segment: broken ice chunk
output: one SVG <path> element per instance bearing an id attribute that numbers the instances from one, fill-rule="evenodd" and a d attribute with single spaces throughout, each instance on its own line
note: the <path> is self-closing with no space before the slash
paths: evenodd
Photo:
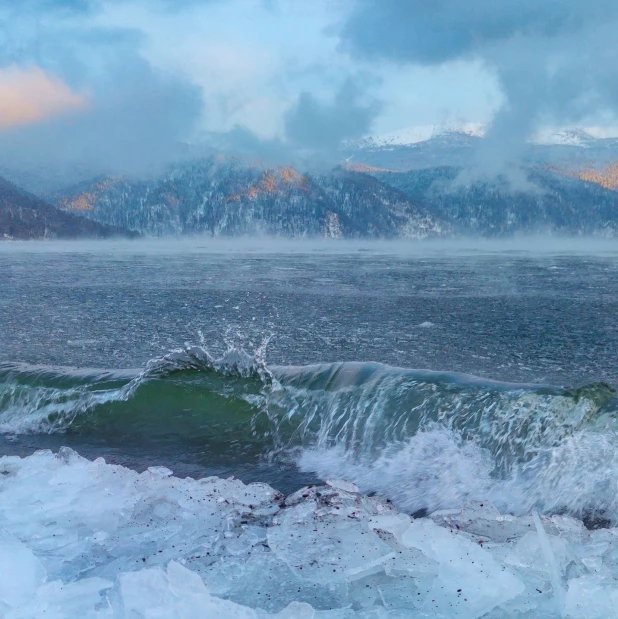
<path id="1" fill-rule="evenodd" d="M 45 569 L 29 548 L 11 534 L 5 531 L 0 531 L 0 601 L 10 607 L 17 607 L 28 601 L 35 593 L 38 587 L 45 582 L 47 575 Z"/>
<path id="2" fill-rule="evenodd" d="M 530 531 L 534 531 L 535 527 L 532 517 L 518 518 L 508 515 L 502 516 L 491 502 L 484 501 L 467 501 L 460 511 L 449 511 L 434 513 L 431 517 L 437 524 L 449 526 L 489 540 L 493 542 L 500 543 L 518 538 Z"/>
<path id="3" fill-rule="evenodd" d="M 322 609 L 335 608 L 346 605 L 347 592 L 345 583 L 335 583 L 319 584 L 302 577 L 295 572 L 274 553 L 265 548 L 257 546 L 246 560 L 234 557 L 214 564 L 203 570 L 202 574 L 210 592 L 214 595 L 227 598 L 237 603 L 252 607 L 258 607 L 272 613 L 278 612 L 294 601 L 309 603 L 312 607 Z"/>
<path id="4" fill-rule="evenodd" d="M 501 604 L 499 608 L 492 611 L 487 619 L 500 618 L 509 619 L 522 616 L 527 617 L 554 619 L 559 619 L 560 615 L 557 612 L 553 591 L 549 583 L 546 575 L 528 572 L 524 574 L 520 573 L 525 583 L 525 590 L 517 596 Z"/>
<path id="5" fill-rule="evenodd" d="M 568 617 L 574 619 L 604 619 L 618 616 L 618 586 L 615 581 L 608 582 L 594 575 L 586 575 L 569 581 L 565 604 L 565 611 Z"/>
<path id="6" fill-rule="evenodd" d="M 369 527 L 374 530 L 379 531 L 384 531 L 390 533 L 397 541 L 401 541 L 401 535 L 407 530 L 410 525 L 411 520 L 409 516 L 399 513 L 392 513 L 372 517 L 369 521 Z"/>
<path id="7" fill-rule="evenodd" d="M 306 603 L 293 602 L 276 615 L 275 614 L 276 619 L 315 619 L 316 613 L 313 607 Z M 264 613 L 263 617 L 272 617 L 272 615 Z"/>
<path id="8" fill-rule="evenodd" d="M 169 468 L 161 466 L 152 466 L 147 469 L 152 476 L 157 477 L 163 478 L 172 476 L 173 472 Z"/>
<path id="9" fill-rule="evenodd" d="M 184 619 L 190 617 L 219 617 L 229 619 L 258 619 L 258 614 L 254 609 L 212 596 L 205 587 L 199 576 L 177 563 L 170 562 L 166 571 L 158 567 L 119 575 L 114 596 L 112 596 L 112 607 L 118 617 L 146 617 L 172 619 Z"/>
<path id="10" fill-rule="evenodd" d="M 102 619 L 106 618 L 115 619 L 114 615 L 105 598 L 105 592 L 113 586 L 111 582 L 98 578 L 87 578 L 76 582 L 66 583 L 59 581 L 44 584 L 36 590 L 36 596 L 25 604 L 7 613 L 4 619 L 29 619 L 41 617 L 52 619 L 83 618 Z"/>
<path id="11" fill-rule="evenodd" d="M 563 571 L 558 564 L 548 536 L 544 529 L 537 511 L 533 514 L 540 544 L 547 565 L 556 603 L 559 611 L 563 615 L 565 595 L 562 580 Z"/>
<path id="12" fill-rule="evenodd" d="M 439 563 L 432 559 L 416 548 L 410 548 L 404 547 L 397 550 L 394 558 L 388 561 L 384 566 L 386 574 L 390 576 L 407 576 L 417 578 L 432 577 L 438 574 L 439 568 Z"/>
<path id="13" fill-rule="evenodd" d="M 225 543 L 225 547 L 228 553 L 233 556 L 245 555 L 250 552 L 254 546 L 266 543 L 266 528 L 261 526 L 247 525 L 243 525 L 239 531 L 235 533 L 232 537 L 226 538 Z"/>
<path id="14" fill-rule="evenodd" d="M 541 546 L 541 542 L 538 533 L 534 532 L 529 532 L 517 541 L 510 554 L 505 558 L 505 562 L 511 565 L 542 572 L 549 573 L 549 567 L 545 555 Z M 570 560 L 571 554 L 564 539 L 554 536 L 547 536 L 552 552 L 556 559 L 558 570 L 563 571 Z"/>
<path id="15" fill-rule="evenodd" d="M 461 513 L 461 520 L 471 522 L 478 519 L 489 520 L 494 520 L 500 516 L 500 513 L 492 503 L 487 501 L 468 501 L 462 506 Z"/>
<path id="16" fill-rule="evenodd" d="M 175 561 L 170 561 L 167 567 L 166 574 L 169 585 L 174 594 L 180 597 L 184 596 L 199 595 L 203 595 L 208 592 L 201 577 L 196 573 L 184 567 L 179 563 Z"/>
<path id="17" fill-rule="evenodd" d="M 358 615 L 353 610 L 346 608 L 324 611 L 315 610 L 312 606 L 306 603 L 292 602 L 291 604 L 275 615 L 264 613 L 259 615 L 260 619 L 264 618 L 273 619 L 362 619 L 386 619 L 386 615 Z"/>
<path id="18" fill-rule="evenodd" d="M 414 608 L 418 601 L 418 592 L 417 581 L 411 577 L 393 578 L 385 577 L 377 586 L 381 600 L 385 608 L 390 609 L 409 609 Z"/>
<path id="19" fill-rule="evenodd" d="M 302 488 L 291 494 L 287 496 L 285 500 L 285 506 L 290 507 L 297 505 L 301 503 L 306 503 L 317 500 L 318 487 L 314 486 L 308 486 Z"/>
<path id="20" fill-rule="evenodd" d="M 175 597 L 170 590 L 167 581 L 164 570 L 158 567 L 140 570 L 136 572 L 126 572 L 119 575 L 116 583 L 117 595 L 111 599 L 116 613 L 121 616 L 142 616 L 159 612 L 171 607 Z"/>
<path id="21" fill-rule="evenodd" d="M 377 606 L 385 608 L 390 611 L 411 610 L 418 604 L 418 588 L 416 579 L 408 577 L 395 577 L 387 576 L 383 571 L 354 581 L 348 584 L 348 599 L 353 608 L 360 610 L 368 610 Z"/>
<path id="22" fill-rule="evenodd" d="M 206 480 L 201 480 L 198 484 L 205 488 L 209 488 L 212 493 L 218 497 L 217 501 L 222 507 L 226 505 L 234 506 L 238 512 L 256 521 L 267 520 L 279 511 L 283 495 L 266 484 L 262 483 L 255 483 L 247 485 L 236 479 L 230 479 L 224 480 L 216 478 L 210 478 Z"/>
<path id="23" fill-rule="evenodd" d="M 429 614 L 472 619 L 483 615 L 502 603 L 519 595 L 525 589 L 521 580 L 498 564 L 488 552 L 467 538 L 440 527 L 430 520 L 416 520 L 402 536 L 403 543 L 412 548 L 416 548 L 439 563 L 438 574 L 420 609 Z"/>
<path id="24" fill-rule="evenodd" d="M 589 538 L 589 534 L 582 522 L 571 517 L 563 515 L 554 515 L 549 519 L 555 526 L 560 536 L 565 538 L 571 542 L 577 543 L 585 541 Z"/>
<path id="25" fill-rule="evenodd" d="M 353 483 L 346 480 L 340 479 L 335 480 L 326 480 L 326 484 L 334 489 L 339 490 L 350 493 L 358 493 L 359 491 L 358 487 Z"/>
<path id="26" fill-rule="evenodd" d="M 286 511 L 279 519 L 278 526 L 268 528 L 268 545 L 282 561 L 286 562 L 299 576 L 317 583 L 329 583 L 345 580 L 354 580 L 382 569 L 383 564 L 395 556 L 394 551 L 371 530 L 359 530 L 358 524 L 354 520 L 336 515 L 330 515 L 308 519 L 297 519 L 296 510 L 300 505 Z"/>

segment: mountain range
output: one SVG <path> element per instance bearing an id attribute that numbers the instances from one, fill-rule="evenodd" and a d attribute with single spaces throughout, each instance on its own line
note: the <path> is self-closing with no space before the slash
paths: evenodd
<path id="1" fill-rule="evenodd" d="M 594 138 L 586 134 L 564 136 L 550 144 L 530 144 L 525 159 L 490 175 L 479 166 L 476 154 L 484 144 L 484 138 L 472 133 L 451 132 L 414 144 L 380 144 L 365 142 L 347 146 L 346 163 L 333 169 L 302 173 L 291 167 L 272 167 L 220 154 L 181 161 L 145 178 L 103 176 L 50 190 L 40 169 L 31 177 L 23 170 L 18 179 L 27 186 L 36 184 L 40 198 L 28 193 L 5 181 L 0 182 L 0 237 L 22 238 L 130 235 L 129 229 L 150 236 L 198 234 L 229 236 L 261 234 L 290 237 L 371 238 L 424 238 L 476 235 L 498 237 L 546 232 L 551 234 L 618 236 L 618 140 Z"/>
<path id="2" fill-rule="evenodd" d="M 410 171 L 403 173 L 385 172 L 375 173 L 379 179 L 401 190 L 415 203 L 430 205 L 431 215 L 450 224 L 457 234 L 490 237 L 504 237 L 517 235 L 546 234 L 569 236 L 595 235 L 606 237 L 618 237 L 618 192 L 606 188 L 595 182 L 591 182 L 544 168 L 519 168 L 515 177 L 500 175 L 487 178 L 471 169 L 443 166 Z"/>
<path id="3" fill-rule="evenodd" d="M 450 130 L 418 142 L 404 143 L 390 138 L 361 140 L 346 146 L 341 155 L 348 163 L 395 171 L 403 171 L 438 166 L 472 167 L 481 165 L 499 155 L 502 159 L 508 159 L 509 152 L 499 152 L 499 148 L 475 131 L 464 131 Z M 594 169 L 609 165 L 618 161 L 618 138 L 597 138 L 582 130 L 561 131 L 544 137 L 539 142 L 527 142 L 517 154 L 517 163 L 530 166 L 549 165 L 569 170 L 582 169 Z"/>
<path id="4" fill-rule="evenodd" d="M 301 174 L 290 168 L 263 169 L 244 165 L 238 161 L 222 164 L 210 159 L 175 168 L 166 174 L 147 181 L 104 178 L 57 193 L 50 197 L 60 209 L 82 214 L 104 224 L 133 229 L 147 235 L 188 234 L 206 234 L 217 236 L 264 234 L 279 236 L 314 236 L 338 238 L 425 238 L 473 235 L 496 237 L 541 233 L 576 236 L 585 235 L 618 236 L 618 192 L 593 182 L 546 167 L 518 167 L 510 174 L 487 177 L 475 169 L 453 166 L 437 166 L 404 172 L 383 171 L 366 166 L 362 170 L 338 168 L 328 173 Z"/>
<path id="5" fill-rule="evenodd" d="M 213 157 L 173 168 L 165 174 L 149 180 L 131 180 L 124 178 L 102 178 L 50 195 L 50 199 L 62 210 L 81 214 L 102 223 L 136 230 L 151 235 L 180 234 L 209 234 L 215 236 L 261 234 L 284 236 L 318 236 L 339 238 L 380 237 L 422 238 L 446 235 L 450 230 L 449 225 L 433 217 L 427 209 L 414 203 L 406 194 L 372 176 L 339 168 L 327 173 L 302 174 L 289 167 L 267 169 L 247 165 L 236 159 L 220 159 Z"/>

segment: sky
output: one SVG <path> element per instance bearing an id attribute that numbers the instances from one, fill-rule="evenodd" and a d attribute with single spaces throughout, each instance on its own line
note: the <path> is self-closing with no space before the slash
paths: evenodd
<path id="1" fill-rule="evenodd" d="M 611 0 L 0 0 L 0 160 L 34 166 L 81 165 L 107 171 L 145 170 L 169 160 L 182 144 L 245 152 L 285 161 L 301 155 L 330 160 L 346 140 L 401 133 L 424 135 L 443 127 L 486 125 L 491 158 L 500 150 L 518 150 L 534 133 L 570 126 L 610 127 L 618 124 L 618 41 L 618 2 Z"/>

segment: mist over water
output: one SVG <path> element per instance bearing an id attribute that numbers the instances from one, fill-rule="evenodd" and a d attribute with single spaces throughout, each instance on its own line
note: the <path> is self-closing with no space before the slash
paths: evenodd
<path id="1" fill-rule="evenodd" d="M 284 238 L 267 236 L 217 237 L 196 235 L 183 237 L 142 238 L 129 241 L 122 239 L 106 239 L 72 240 L 16 241 L 0 244 L 0 252 L 8 254 L 104 254 L 117 256 L 128 255 L 141 256 L 174 254 L 180 256 L 195 254 L 218 254 L 223 257 L 241 254 L 270 254 L 284 258 L 287 254 L 348 255 L 360 252 L 374 255 L 423 257 L 432 258 L 457 254 L 468 256 L 478 254 L 499 254 L 520 253 L 524 257 L 551 255 L 564 255 L 610 256 L 618 253 L 618 241 L 611 238 L 573 237 L 543 234 L 535 236 L 524 236 L 493 239 L 478 237 L 460 237 L 448 239 L 405 240 L 339 239 Z"/>

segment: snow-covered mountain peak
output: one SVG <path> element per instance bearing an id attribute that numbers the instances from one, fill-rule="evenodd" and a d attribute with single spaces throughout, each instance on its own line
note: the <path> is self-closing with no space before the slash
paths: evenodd
<path id="1" fill-rule="evenodd" d="M 463 135 L 474 137 L 482 137 L 485 133 L 485 125 L 481 123 L 452 123 L 454 124 L 434 125 L 415 125 L 406 127 L 392 132 L 371 136 L 363 140 L 359 143 L 348 145 L 351 146 L 365 146 L 369 144 L 376 147 L 403 146 L 427 141 L 433 138 Z"/>

